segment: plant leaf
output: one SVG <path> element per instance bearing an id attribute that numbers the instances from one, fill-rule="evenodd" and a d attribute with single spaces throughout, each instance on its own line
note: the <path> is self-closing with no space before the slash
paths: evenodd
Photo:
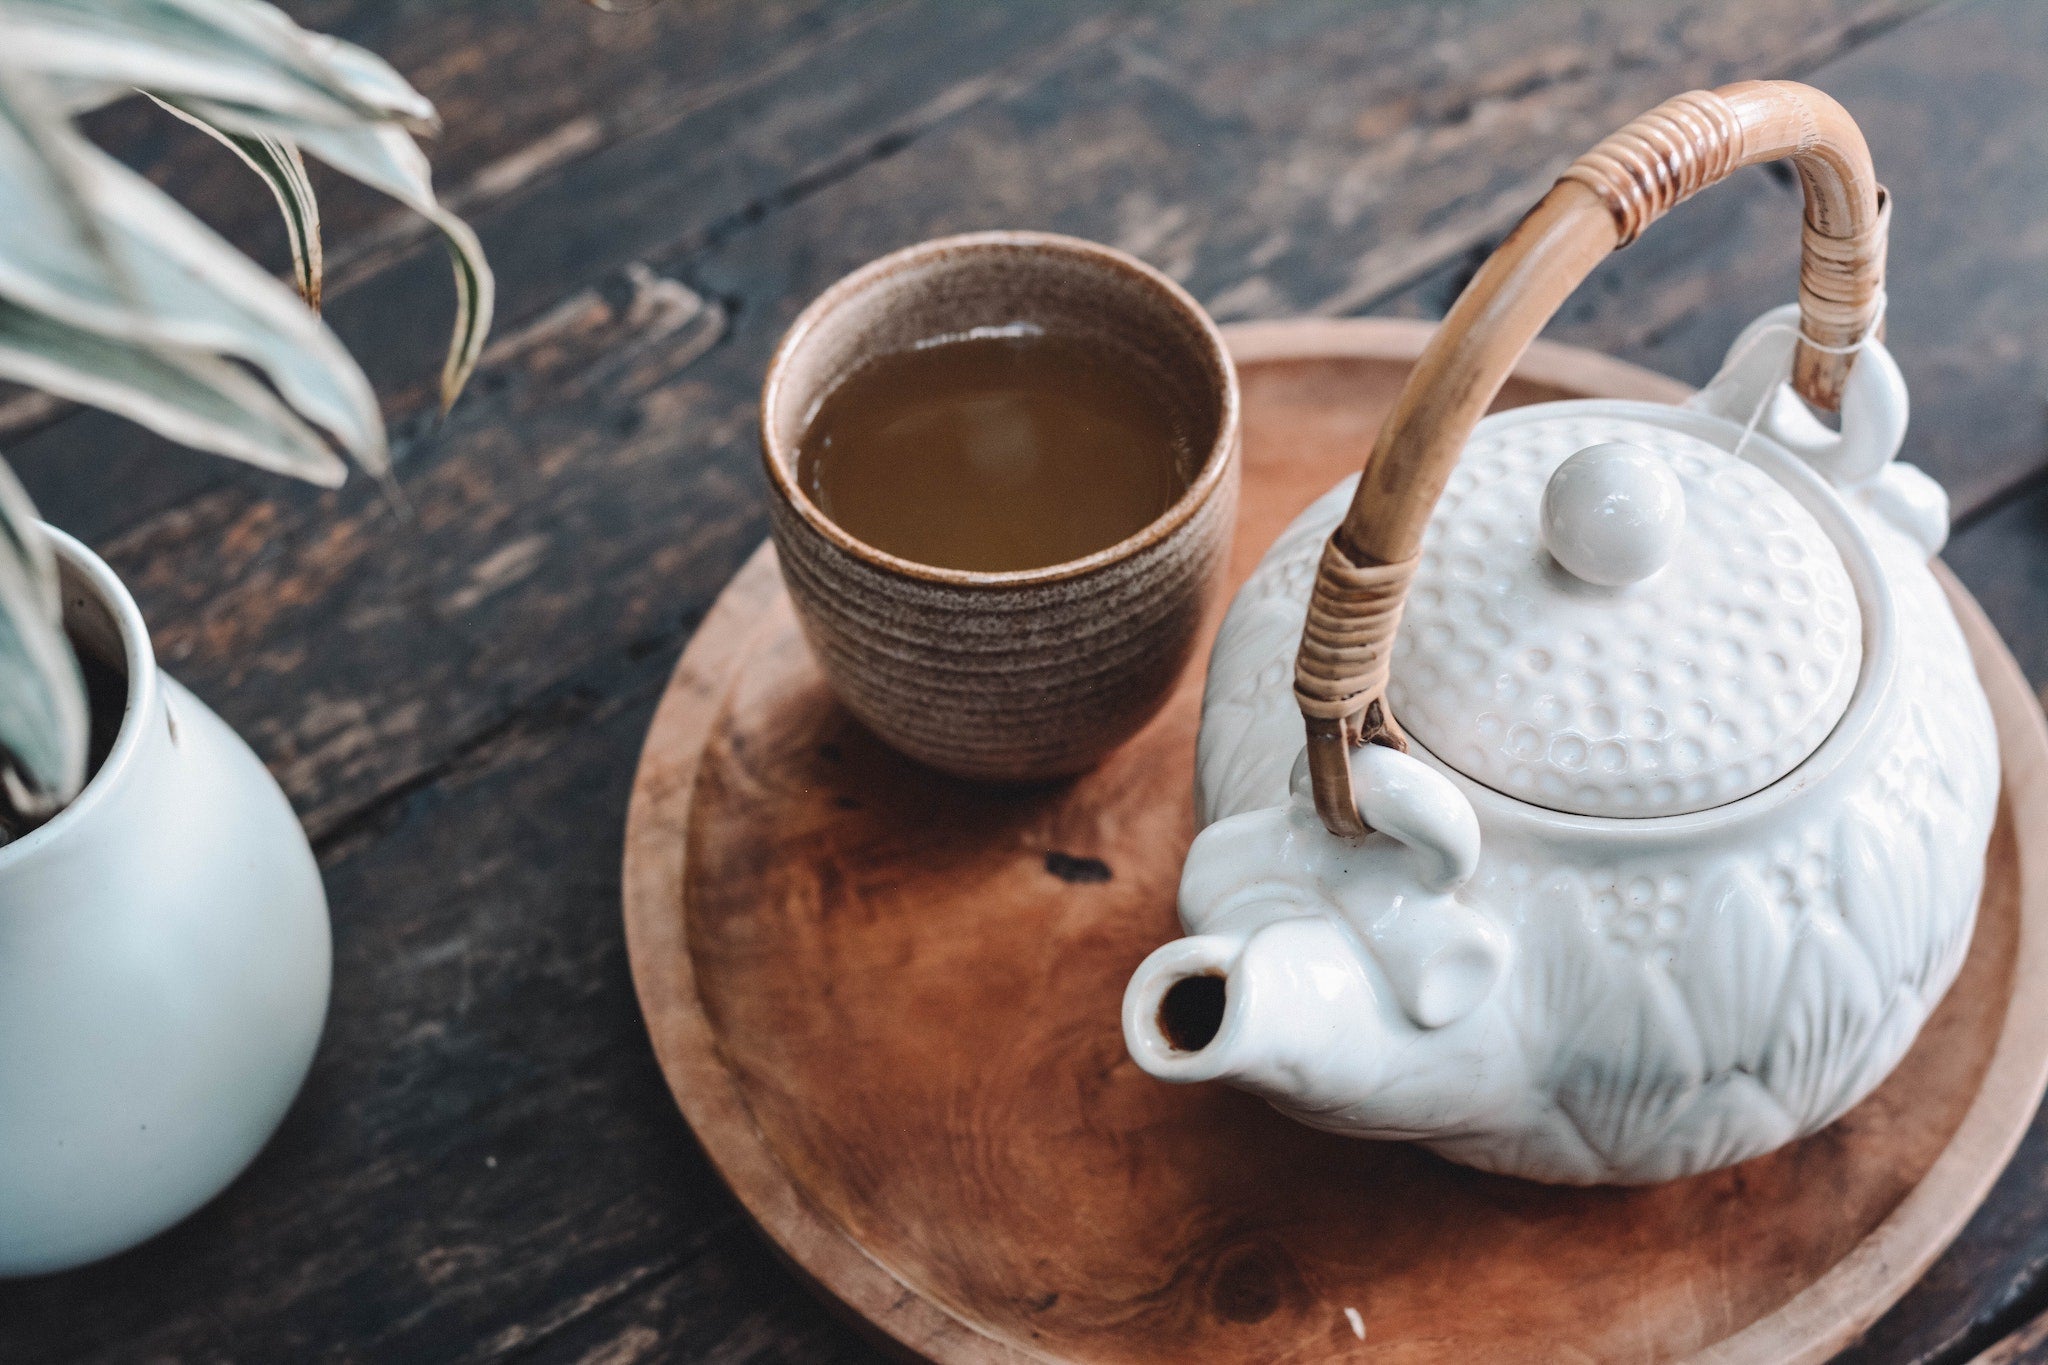
<path id="1" fill-rule="evenodd" d="M 291 143 L 268 135 L 249 135 L 223 130 L 165 98 L 144 92 L 150 99 L 180 119 L 196 127 L 225 146 L 266 183 L 278 203 L 288 233 L 295 280 L 301 296 L 316 313 L 321 309 L 323 258 L 318 204 L 300 153 Z"/>
<path id="2" fill-rule="evenodd" d="M 175 440 L 325 486 L 340 485 L 347 469 L 323 439 L 267 388 L 236 365 L 206 353 L 136 345 L 88 332 L 0 299 L 0 377 L 118 413 Z"/>
<path id="3" fill-rule="evenodd" d="M 285 288 L 150 183 L 87 143 L 69 126 L 37 123 L 10 83 L 0 85 L 0 216 L 0 295 L 73 328 L 140 345 L 233 356 L 260 368 L 292 407 L 327 430 L 366 468 L 381 475 L 390 467 L 381 416 L 367 379 L 330 330 Z M 67 181 L 83 196 L 102 242 L 96 250 L 54 186 Z"/>
<path id="4" fill-rule="evenodd" d="M 453 265 L 457 297 L 454 331 L 443 372 L 441 390 L 444 411 L 452 406 L 475 367 L 491 325 L 495 295 L 494 278 L 477 237 L 464 221 L 441 205 L 433 194 L 429 164 L 409 134 L 389 123 L 338 129 L 307 123 L 240 106 L 196 99 L 180 103 L 215 125 L 251 136 L 271 136 L 291 143 L 352 178 L 390 195 L 427 219 L 443 234 Z"/>
<path id="5" fill-rule="evenodd" d="M 63 628 L 57 564 L 28 496 L 4 464 L 0 462 L 0 793 L 21 813 L 36 819 L 56 811 L 82 787 L 87 763 L 89 715 L 82 677 Z"/>
<path id="6" fill-rule="evenodd" d="M 300 30 L 301 37 L 323 58 L 329 71 L 338 78 L 349 95 L 385 115 L 425 132 L 439 129 L 439 118 L 431 102 L 385 60 L 369 50 L 323 33 Z"/>
<path id="7" fill-rule="evenodd" d="M 209 96 L 279 110 L 302 118 L 341 125 L 382 117 L 431 122 L 432 106 L 386 64 L 370 54 L 301 29 L 277 8 L 248 0 L 38 0 L 7 0 L 5 20 L 13 60 L 58 82 L 80 110 L 126 87 Z"/>

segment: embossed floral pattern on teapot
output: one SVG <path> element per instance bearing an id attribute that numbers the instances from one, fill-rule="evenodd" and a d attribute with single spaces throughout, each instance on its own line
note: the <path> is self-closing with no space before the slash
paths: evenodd
<path id="1" fill-rule="evenodd" d="M 1127 988 L 1123 1026 L 1134 1059 L 1165 1081 L 1227 1080 L 1319 1129 L 1423 1142 L 1455 1161 L 1549 1181 L 1638 1183 L 1678 1177 L 1756 1156 L 1833 1121 L 1889 1074 L 1956 975 L 1973 927 L 1999 782 L 1993 721 L 1956 621 L 1927 563 L 1946 535 L 1947 501 L 1930 479 L 1894 459 L 1906 432 L 1906 390 L 1877 332 L 1887 206 L 1853 122 L 1826 95 L 1786 82 L 1750 82 L 1670 100 L 1580 159 L 1474 280 L 1421 361 L 1365 470 L 1306 510 L 1266 555 L 1230 608 L 1211 659 L 1197 762 L 1198 834 L 1180 884 L 1185 937 L 1152 953 Z M 1601 399 L 1538 405 L 1478 419 L 1522 348 L 1592 264 L 1678 200 L 1744 164 L 1791 155 L 1807 188 L 1801 300 L 1752 323 L 1713 382 L 1682 409 Z M 1808 404 L 1840 410 L 1839 430 L 1819 422 Z"/>

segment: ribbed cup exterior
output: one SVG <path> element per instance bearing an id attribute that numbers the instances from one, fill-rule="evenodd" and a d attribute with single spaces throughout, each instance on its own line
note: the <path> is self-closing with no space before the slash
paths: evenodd
<path id="1" fill-rule="evenodd" d="M 868 563 L 819 535 L 780 497 L 770 507 L 782 570 L 808 641 L 840 699 L 853 714 L 893 747 L 942 771 L 978 779 L 1029 781 L 1085 771 L 1145 724 L 1164 702 L 1190 658 L 1231 540 L 1239 474 L 1234 453 L 1228 470 L 1189 519 L 1150 546 L 1069 579 L 1012 586 L 964 586 L 909 578 Z"/>
<path id="2" fill-rule="evenodd" d="M 808 641 L 832 688 L 852 713 L 894 748 L 941 771 L 982 780 L 1034 782 L 1087 770 L 1145 724 L 1164 702 L 1190 659 L 1232 541 L 1237 501 L 1240 442 L 1236 378 L 1220 334 L 1198 305 L 1165 276 L 1112 248 L 1049 234 L 995 231 L 923 243 L 872 263 L 828 290 L 796 320 L 772 361 L 763 396 L 762 433 L 771 497 L 771 524 L 785 582 Z M 1202 439 L 1188 490 L 1163 516 L 1121 543 L 1070 563 L 1011 573 L 978 573 L 917 565 L 865 545 L 835 525 L 807 498 L 793 474 L 803 424 L 829 389 L 867 359 L 932 337 L 1023 321 L 1057 333 L 1094 335 L 1149 370 Z"/>

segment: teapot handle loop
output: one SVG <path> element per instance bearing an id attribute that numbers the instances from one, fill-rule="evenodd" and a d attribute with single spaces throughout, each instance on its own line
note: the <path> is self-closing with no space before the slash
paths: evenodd
<path id="1" fill-rule="evenodd" d="M 1295 692 L 1307 726 L 1311 778 L 1318 812 L 1331 832 L 1354 837 L 1367 832 L 1353 790 L 1348 750 L 1368 741 L 1403 750 L 1407 743 L 1384 701 L 1389 661 L 1426 524 L 1474 426 L 1490 405 L 1524 349 L 1592 268 L 1679 202 L 1747 165 L 1791 157 L 1805 190 L 1799 299 L 1802 335 L 1794 357 L 1792 383 L 1802 396 L 1825 411 L 1837 409 L 1853 356 L 1848 350 L 1878 319 L 1885 264 L 1885 199 L 1861 132 L 1841 105 L 1814 88 L 1787 81 L 1750 81 L 1679 95 L 1634 120 L 1574 162 L 1473 278 L 1424 352 L 1375 443 L 1345 518 L 1330 538 L 1320 561 L 1296 665 Z"/>

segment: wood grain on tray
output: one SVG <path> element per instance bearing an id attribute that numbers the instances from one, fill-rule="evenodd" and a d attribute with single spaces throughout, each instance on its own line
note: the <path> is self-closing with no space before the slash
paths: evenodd
<path id="1" fill-rule="evenodd" d="M 1780 1364 L 1823 1360 L 1883 1311 L 1953 1236 L 2019 1141 L 2047 1076 L 2048 868 L 2048 737 L 2029 690 L 1966 595 L 1960 613 L 1998 712 L 2008 783 L 1976 937 L 1962 975 L 1896 1074 L 1843 1120 L 1779 1152 L 1718 1173 L 1647 1189 L 1563 1189 L 1483 1175 L 1401 1144 L 1359 1143 L 1307 1130 L 1235 1091 L 1153 1082 L 1125 1056 L 1118 1007 L 1132 967 L 1177 931 L 1173 898 L 1191 828 L 1192 761 L 1202 679 L 1193 671 L 1156 721 L 1097 770 L 1069 783 L 1003 791 L 947 779 L 900 758 L 856 725 L 826 690 L 765 548 L 748 563 L 691 644 L 652 726 L 629 821 L 624 904 L 637 986 L 671 1089 L 715 1164 L 791 1262 L 884 1334 L 931 1362 L 1058 1361 L 1505 1360 L 1537 1344 L 1544 1359 Z M 1350 472 L 1361 434 L 1377 427 L 1427 334 L 1413 323 L 1365 322 L 1260 325 L 1235 344 L 1245 396 L 1244 485 L 1230 580 L 1240 580 L 1299 508 Z M 1502 395 L 1504 405 L 1586 394 L 1671 399 L 1674 386 L 1656 376 L 1548 345 Z"/>
<path id="2" fill-rule="evenodd" d="M 687 1132 L 647 1047 L 616 922 L 619 837 L 636 755 L 677 653 L 766 531 L 752 414 L 769 347 L 801 304 L 851 266 L 921 237 L 984 226 L 1047 227 L 1117 243 L 1170 272 L 1224 320 L 1370 312 L 1438 317 L 1483 253 L 1587 142 L 1676 91 L 1752 75 L 1807 79 L 1841 99 L 1865 128 L 1894 203 L 1889 339 L 1915 391 L 1908 455 L 1949 486 L 1962 519 L 1946 554 L 2037 685 L 2048 680 L 2048 179 L 2048 8 L 2033 0 L 1537 0 L 1479 5 L 1029 3 L 677 0 L 614 17 L 569 0 L 290 0 L 294 15 L 384 53 L 441 107 L 435 182 L 479 229 L 499 271 L 501 324 L 479 382 L 445 424 L 425 420 L 446 319 L 413 311 L 447 297 L 442 248 L 387 201 L 323 181 L 333 320 L 389 399 L 411 521 L 364 483 L 328 496 L 164 451 L 117 420 L 76 412 L 6 436 L 7 453 L 49 516 L 104 552 L 137 589 L 166 665 L 239 726 L 278 773 L 317 835 L 337 925 L 336 1005 L 310 1085 L 277 1140 L 227 1195 L 154 1244 L 79 1275 L 0 1287 L 0 1357 L 42 1360 L 241 1359 L 870 1361 L 875 1355 L 782 1271 Z M 1757 168 L 1675 213 L 1596 272 L 1549 334 L 1699 383 L 1741 325 L 1796 287 L 1790 178 Z M 2048 1306 L 2048 1125 L 2040 1125 L 1957 1243 L 1844 1361 L 1959 1365 Z M 134 104 L 110 111 L 95 130 L 275 267 L 287 261 L 271 198 L 221 149 Z"/>

